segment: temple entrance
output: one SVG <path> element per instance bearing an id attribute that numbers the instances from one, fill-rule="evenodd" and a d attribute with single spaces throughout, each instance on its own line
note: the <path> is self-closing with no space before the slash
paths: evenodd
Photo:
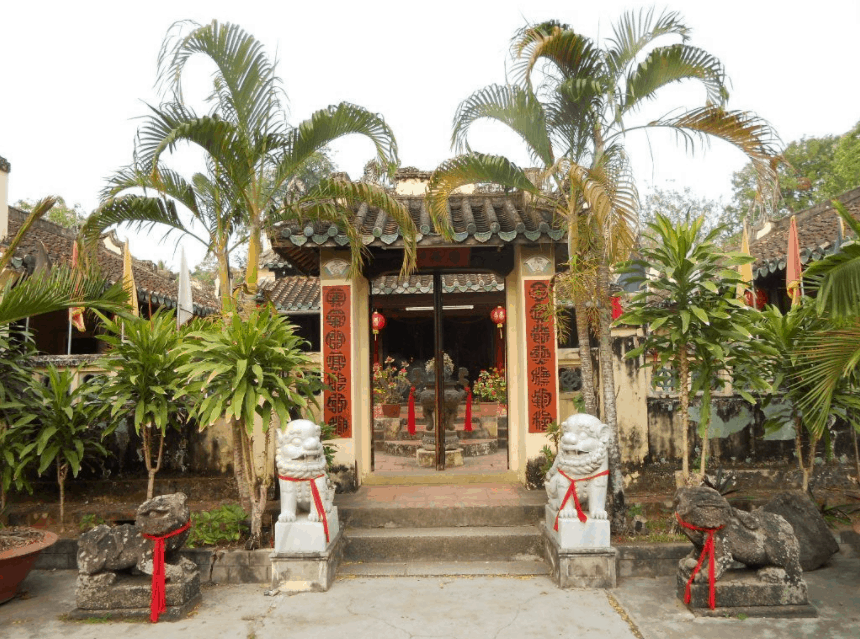
<path id="1" fill-rule="evenodd" d="M 505 369 L 506 349 L 504 327 L 499 328 L 491 318 L 492 310 L 505 305 L 504 280 L 494 274 L 437 274 L 413 275 L 405 280 L 386 275 L 372 280 L 370 306 L 375 334 L 371 334 L 373 451 L 372 466 L 373 472 L 433 473 L 437 471 L 475 473 L 507 471 L 508 465 L 507 399 Z M 441 350 L 443 366 L 437 373 L 436 355 Z M 436 396 L 441 384 L 441 397 Z M 434 285 L 441 284 L 439 293 Z"/>

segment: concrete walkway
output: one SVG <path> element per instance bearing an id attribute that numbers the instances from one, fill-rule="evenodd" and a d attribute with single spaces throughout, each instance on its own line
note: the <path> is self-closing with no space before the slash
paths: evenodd
<path id="1" fill-rule="evenodd" d="M 109 623 L 65 621 L 62 615 L 74 607 L 75 571 L 34 571 L 23 584 L 28 596 L 0 605 L 0 636 L 11 639 L 61 637 L 68 639 L 135 638 L 217 639 L 352 638 L 392 639 L 418 637 L 466 639 L 483 638 L 561 637 L 626 639 L 634 637 L 680 639 L 716 638 L 749 639 L 791 638 L 844 639 L 860 637 L 860 559 L 844 545 L 829 567 L 807 575 L 811 601 L 819 609 L 819 619 L 695 619 L 674 597 L 673 577 L 623 579 L 614 591 L 583 590 L 561 591 L 546 577 L 372 578 L 340 578 L 328 593 L 265 596 L 261 585 L 213 586 L 203 589 L 203 602 L 193 616 L 180 622 L 159 624 L 157 630 L 148 623 Z"/>

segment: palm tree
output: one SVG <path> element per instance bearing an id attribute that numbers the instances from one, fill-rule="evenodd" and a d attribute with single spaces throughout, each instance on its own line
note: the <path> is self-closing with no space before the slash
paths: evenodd
<path id="1" fill-rule="evenodd" d="M 611 264 L 627 257 L 636 237 L 638 198 L 623 144 L 628 133 L 644 128 L 672 130 L 690 149 L 712 137 L 722 138 L 744 151 L 752 160 L 763 188 L 775 179 L 776 137 L 767 123 L 751 113 L 724 110 L 728 95 L 722 63 L 707 52 L 687 44 L 688 30 L 677 13 L 667 11 L 657 16 L 651 11 L 626 12 L 613 27 L 613 35 L 602 48 L 567 25 L 554 21 L 523 27 L 512 40 L 513 73 L 508 85 L 482 88 L 461 103 L 455 116 L 452 146 L 460 152 L 469 152 L 440 165 L 433 177 L 428 195 L 432 215 L 444 231 L 448 196 L 456 187 L 475 182 L 491 182 L 526 191 L 550 201 L 556 211 L 567 219 L 571 282 L 569 286 L 576 309 L 586 410 L 597 413 L 590 366 L 587 317 L 590 308 L 598 311 L 601 382 L 604 416 L 614 435 L 610 448 L 615 516 L 624 516 L 610 334 L 611 315 L 608 301 Z M 538 183 L 530 181 L 524 171 L 503 158 L 472 153 L 466 140 L 471 123 L 483 119 L 495 120 L 508 126 L 525 141 L 532 160 L 542 165 Z M 698 80 L 706 90 L 706 105 L 639 125 L 626 120 L 665 86 L 683 80 Z M 667 36 L 682 41 L 657 47 L 654 42 Z"/>
<path id="2" fill-rule="evenodd" d="M 232 210 L 241 211 L 248 235 L 248 267 L 245 280 L 246 311 L 256 303 L 258 265 L 263 227 L 285 220 L 323 219 L 339 224 L 349 237 L 355 271 L 361 265 L 361 237 L 352 224 L 352 206 L 363 202 L 384 209 L 401 227 L 405 241 L 404 270 L 413 267 L 415 258 L 415 227 L 405 207 L 376 186 L 325 179 L 306 191 L 289 188 L 293 178 L 334 141 L 350 133 L 366 136 L 374 145 L 380 162 L 391 170 L 398 164 L 397 148 L 393 133 L 381 116 L 345 102 L 319 111 L 296 127 L 288 126 L 281 107 L 283 93 L 273 65 L 258 41 L 235 24 L 213 22 L 202 26 L 192 22 L 177 23 L 165 39 L 159 59 L 159 81 L 173 101 L 152 110 L 138 134 L 140 163 L 157 177 L 162 156 L 184 142 L 202 149 Z M 213 91 L 207 100 L 213 105 L 209 114 L 199 115 L 184 100 L 181 83 L 188 60 L 199 54 L 214 62 Z"/>

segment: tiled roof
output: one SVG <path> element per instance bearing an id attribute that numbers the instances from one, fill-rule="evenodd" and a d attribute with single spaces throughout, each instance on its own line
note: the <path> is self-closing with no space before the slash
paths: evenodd
<path id="1" fill-rule="evenodd" d="M 566 234 L 566 227 L 561 220 L 554 219 L 552 211 L 523 207 L 523 194 L 476 193 L 469 195 L 454 195 L 449 200 L 453 230 L 453 244 L 465 246 L 497 246 L 509 243 L 531 243 L 539 241 L 562 241 Z M 342 247 L 348 244 L 348 236 L 333 223 L 316 221 L 301 225 L 296 222 L 286 222 L 276 226 L 270 236 L 274 251 L 307 271 L 299 253 L 301 248 L 330 247 Z M 384 211 L 362 204 L 354 209 L 355 214 L 354 223 L 361 231 L 363 244 L 368 247 L 401 247 L 403 242 L 399 227 Z M 423 196 L 395 196 L 408 210 L 418 231 L 417 240 L 418 246 L 438 246 L 443 240 L 432 228 L 429 213 Z"/>
<path id="2" fill-rule="evenodd" d="M 286 312 L 320 311 L 320 290 L 319 279 L 315 277 L 289 276 L 280 279 L 261 282 L 261 298 L 271 301 L 277 309 Z M 502 277 L 492 274 L 443 274 L 443 293 L 484 292 L 496 292 L 505 290 Z M 413 294 L 425 294 L 432 293 L 432 275 L 412 275 L 405 278 L 394 276 L 385 276 L 374 279 L 371 285 L 372 295 Z"/>
<path id="3" fill-rule="evenodd" d="M 828 201 L 795 214 L 797 225 L 801 259 L 803 264 L 820 259 L 835 250 L 838 234 L 839 216 L 832 204 Z M 750 253 L 756 260 L 753 265 L 754 277 L 761 278 L 785 268 L 790 216 L 771 222 L 772 227 L 768 233 L 750 244 Z M 851 213 L 854 218 L 860 220 L 860 188 L 846 192 L 837 198 Z"/>
<path id="4" fill-rule="evenodd" d="M 73 245 L 75 235 L 73 231 L 43 219 L 37 221 L 30 229 L 18 247 L 15 263 L 21 264 L 20 260 L 29 255 L 35 255 L 38 250 L 38 242 L 42 243 L 52 263 L 70 265 Z M 178 290 L 178 284 L 176 280 L 159 272 L 151 262 L 133 259 L 133 272 L 139 300 L 142 304 L 150 302 L 172 308 L 176 306 Z M 122 256 L 114 253 L 100 244 L 97 259 L 103 276 L 112 282 L 121 280 L 123 271 Z M 212 294 L 195 289 L 193 293 L 195 315 L 206 315 L 216 312 L 220 307 L 219 302 Z M 27 215 L 25 211 L 9 206 L 9 238 L 13 237 L 21 226 Z"/>

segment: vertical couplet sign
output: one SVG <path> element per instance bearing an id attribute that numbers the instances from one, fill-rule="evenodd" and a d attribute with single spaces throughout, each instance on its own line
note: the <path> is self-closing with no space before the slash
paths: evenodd
<path id="1" fill-rule="evenodd" d="M 555 331 L 551 316 L 547 318 L 547 305 L 550 301 L 550 284 L 548 280 L 525 280 L 525 291 L 527 380 L 528 433 L 544 433 L 550 423 L 557 420 L 556 396 L 557 390 L 556 376 Z"/>
<path id="2" fill-rule="evenodd" d="M 324 392 L 324 419 L 326 423 L 334 425 L 337 435 L 346 438 L 351 437 L 351 331 L 350 288 L 347 284 L 336 286 L 323 286 L 323 343 L 322 347 L 325 381 L 331 388 Z"/>

